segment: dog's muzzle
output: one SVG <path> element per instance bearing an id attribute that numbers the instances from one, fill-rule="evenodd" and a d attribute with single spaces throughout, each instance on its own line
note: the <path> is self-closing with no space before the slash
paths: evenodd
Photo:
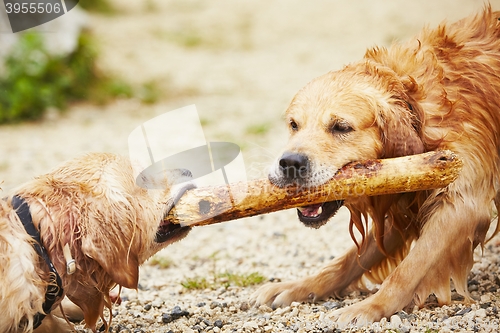
<path id="1" fill-rule="evenodd" d="M 155 238 L 155 242 L 159 243 L 163 243 L 167 241 L 175 241 L 179 240 L 187 235 L 191 229 L 191 227 L 183 227 L 179 224 L 175 224 L 170 222 L 167 217 L 170 211 L 180 199 L 187 191 L 196 187 L 192 182 L 188 182 L 183 184 L 177 189 L 176 189 L 174 194 L 167 204 L 167 207 L 165 211 L 164 217 L 159 226 L 157 230 Z"/>
<path id="2" fill-rule="evenodd" d="M 288 185 L 297 185 L 307 190 L 308 186 L 308 182 L 311 172 L 311 164 L 307 155 L 298 153 L 285 152 L 281 157 L 278 163 L 278 174 L 269 176 L 270 181 L 277 186 L 282 188 Z M 337 201 L 325 202 L 320 204 L 316 204 L 300 207 L 297 211 L 299 220 L 307 226 L 314 228 L 318 228 L 326 224 L 331 217 L 333 217 L 342 206 L 344 202 L 342 199 Z"/>

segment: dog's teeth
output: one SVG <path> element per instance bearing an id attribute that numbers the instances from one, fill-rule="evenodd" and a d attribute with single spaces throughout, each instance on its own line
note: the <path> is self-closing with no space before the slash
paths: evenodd
<path id="1" fill-rule="evenodd" d="M 297 208 L 302 215 L 306 217 L 314 218 L 319 217 L 322 213 L 322 206 L 314 205 L 310 205 L 312 206 L 299 207 Z"/>

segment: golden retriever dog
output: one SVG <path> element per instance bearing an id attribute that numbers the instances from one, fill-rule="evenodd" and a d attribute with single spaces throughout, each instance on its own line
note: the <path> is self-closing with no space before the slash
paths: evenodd
<path id="1" fill-rule="evenodd" d="M 467 302 L 471 301 L 467 288 L 467 276 L 473 264 L 473 251 L 478 245 L 483 247 L 493 216 L 494 205 L 499 206 L 500 92 L 500 12 L 493 12 L 488 5 L 482 13 L 451 24 L 446 23 L 433 30 L 426 28 L 418 36 L 403 44 L 394 44 L 390 48 L 376 47 L 368 50 L 362 60 L 314 79 L 296 94 L 286 112 L 290 138 L 284 152 L 269 173 L 270 181 L 281 188 L 293 183 L 307 187 L 318 186 L 334 176 L 341 167 L 355 160 L 390 158 L 446 149 L 454 151 L 463 161 L 463 168 L 457 180 L 445 188 L 411 193 L 355 198 L 298 208 L 299 219 L 307 226 L 319 229 L 343 204 L 351 211 L 350 232 L 358 230 L 362 238 L 348 252 L 332 261 L 316 274 L 297 281 L 266 284 L 251 296 L 256 304 L 267 304 L 274 307 L 287 305 L 294 301 L 314 301 L 364 288 L 368 281 L 380 285 L 378 291 L 361 302 L 335 311 L 332 315 L 341 324 L 366 324 L 390 316 L 410 304 L 422 305 L 431 293 L 435 294 L 440 305 L 451 303 L 450 281 Z"/>
<path id="2" fill-rule="evenodd" d="M 70 161 L 50 173 L 38 177 L 14 190 L 12 194 L 0 201 L 0 332 L 64 332 L 72 331 L 72 327 L 64 317 L 51 316 L 51 310 L 56 310 L 65 295 L 82 310 L 86 325 L 95 332 L 98 319 L 103 319 L 104 328 L 108 329 L 111 319 L 111 311 L 107 322 L 103 313 L 105 308 L 111 309 L 110 291 L 115 285 L 136 289 L 138 284 L 139 265 L 165 246 L 186 236 L 190 229 L 169 223 L 164 218 L 183 193 L 193 186 L 190 182 L 190 173 L 184 170 L 174 170 L 163 178 L 154 180 L 162 189 L 154 190 L 137 186 L 131 163 L 127 158 L 105 153 L 93 153 Z"/>

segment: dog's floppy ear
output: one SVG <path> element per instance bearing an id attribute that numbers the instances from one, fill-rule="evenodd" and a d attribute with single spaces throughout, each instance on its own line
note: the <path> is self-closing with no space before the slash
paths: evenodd
<path id="1" fill-rule="evenodd" d="M 419 134 L 419 124 L 414 113 L 413 107 L 410 103 L 401 101 L 396 101 L 389 110 L 384 110 L 380 116 L 380 126 L 384 149 L 383 158 L 387 158 L 398 157 L 422 153 L 426 150 Z"/>
<path id="2" fill-rule="evenodd" d="M 381 158 L 387 158 L 398 157 L 422 153 L 426 150 L 420 136 L 420 129 L 421 125 L 420 120 L 422 113 L 417 104 L 414 105 L 411 101 L 413 97 L 420 98 L 419 86 L 412 76 L 404 75 L 399 75 L 392 69 L 383 65 L 387 52 L 383 52 L 376 50 L 366 55 L 376 60 L 376 62 L 369 60 L 364 63 L 366 75 L 377 78 L 377 85 L 383 88 L 384 92 L 389 98 L 379 105 L 376 116 L 376 122 L 379 128 L 384 149 Z"/>
<path id="3" fill-rule="evenodd" d="M 109 233 L 104 235 L 94 230 L 88 230 L 88 234 L 82 238 L 82 243 L 81 247 L 84 254 L 96 261 L 113 280 L 116 283 L 124 287 L 132 289 L 136 289 L 138 285 L 139 273 L 139 263 L 137 255 L 131 252 L 128 247 L 129 243 L 125 240 L 119 239 L 120 235 Z"/>

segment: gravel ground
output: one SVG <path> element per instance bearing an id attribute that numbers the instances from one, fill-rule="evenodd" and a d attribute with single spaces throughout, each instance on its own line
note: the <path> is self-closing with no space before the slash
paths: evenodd
<path id="1" fill-rule="evenodd" d="M 312 78 L 361 57 L 368 46 L 389 44 L 393 39 L 403 39 L 415 33 L 426 24 L 433 26 L 444 19 L 455 20 L 482 7 L 482 1 L 462 0 L 426 0 L 322 2 L 247 0 L 238 1 L 222 0 L 214 4 L 198 0 L 151 0 L 145 1 L 115 0 L 120 13 L 110 16 L 90 15 L 90 25 L 101 44 L 100 66 L 118 74 L 134 84 L 153 82 L 162 93 L 156 104 L 146 105 L 135 99 L 117 100 L 105 106 L 78 104 L 62 115 L 52 112 L 41 122 L 0 127 L 0 194 L 72 157 L 90 151 L 103 151 L 127 154 L 127 138 L 132 129 L 152 117 L 185 105 L 197 104 L 207 140 L 235 142 L 242 147 L 249 178 L 262 177 L 286 140 L 286 132 L 281 119 L 283 110 L 296 91 Z M 253 308 L 246 301 L 258 285 L 226 287 L 227 273 L 239 276 L 257 273 L 267 281 L 291 280 L 312 274 L 332 258 L 342 254 L 352 243 L 347 232 L 348 212 L 342 209 L 335 218 L 319 230 L 307 230 L 298 221 L 293 210 L 205 227 L 195 228 L 186 239 L 167 248 L 142 266 L 139 290 L 122 290 L 122 304 L 113 308 L 112 332 L 334 332 L 337 326 L 328 318 L 333 309 L 360 301 L 368 295 L 356 293 L 344 299 L 332 299 L 315 304 L 294 304 L 290 307 L 274 310 L 267 307 Z M 381 332 L 491 332 L 498 331 L 500 298 L 500 237 L 495 237 L 480 254 L 470 276 L 469 288 L 476 302 L 470 305 L 457 304 L 437 308 L 431 296 L 425 309 L 408 309 L 360 331 Z M 214 288 L 188 289 L 180 284 L 189 281 L 210 281 L 217 278 Z M 494 8 L 500 9 L 499 0 L 491 2 Z M 80 324 L 76 331 L 85 332 Z"/>
<path id="2" fill-rule="evenodd" d="M 114 308 L 113 332 L 340 332 L 329 316 L 334 309 L 358 302 L 369 295 L 354 293 L 343 299 L 331 299 L 314 304 L 293 303 L 290 307 L 273 310 L 265 305 L 255 309 L 247 303 L 249 296 L 258 286 L 238 287 L 234 286 L 209 289 L 189 290 L 179 284 L 189 278 L 204 277 L 210 279 L 217 273 L 229 271 L 235 274 L 257 272 L 273 281 L 288 280 L 307 275 L 318 270 L 323 263 L 342 252 L 341 246 L 348 245 L 342 240 L 338 241 L 333 235 L 344 234 L 347 212 L 343 211 L 320 232 L 304 229 L 295 219 L 294 213 L 277 213 L 255 219 L 251 219 L 195 229 L 190 238 L 167 249 L 156 256 L 154 262 L 162 257 L 172 264 L 166 270 L 150 262 L 142 267 L 139 291 L 124 290 L 122 304 Z M 384 332 L 497 332 L 500 324 L 498 310 L 500 306 L 500 240 L 498 236 L 487 246 L 475 265 L 470 276 L 469 289 L 476 302 L 470 305 L 458 303 L 438 308 L 432 295 L 423 309 L 407 309 L 368 327 L 353 329 L 346 331 Z M 454 294 L 453 299 L 459 301 L 461 296 Z M 336 242 L 342 243 L 340 247 L 335 246 Z"/>

